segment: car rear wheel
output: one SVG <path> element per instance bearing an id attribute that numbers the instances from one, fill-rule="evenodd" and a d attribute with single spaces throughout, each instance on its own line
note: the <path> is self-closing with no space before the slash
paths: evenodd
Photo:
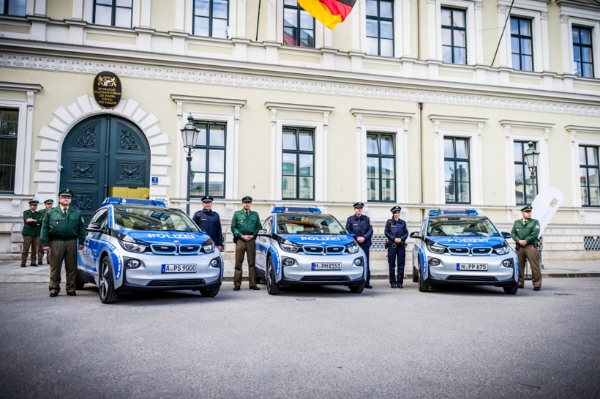
<path id="1" fill-rule="evenodd" d="M 268 261 L 267 262 L 266 278 L 267 290 L 270 295 L 275 295 L 279 294 L 279 287 L 275 279 L 275 273 L 272 258 L 269 257 Z"/>
<path id="2" fill-rule="evenodd" d="M 419 274 L 418 283 L 419 291 L 422 292 L 427 292 L 429 288 L 429 285 L 425 283 L 425 279 L 423 277 L 421 267 L 419 269 L 420 276 Z"/>
<path id="3" fill-rule="evenodd" d="M 114 283 L 111 269 L 111 265 L 108 257 L 104 257 L 101 262 L 100 266 L 99 285 L 99 294 L 101 302 L 107 304 L 114 303 L 118 299 L 118 295 L 114 288 Z"/>
<path id="4" fill-rule="evenodd" d="M 517 293 L 518 289 L 518 285 L 516 284 L 512 286 L 509 286 L 503 287 L 505 293 L 511 295 L 513 295 Z"/>
<path id="5" fill-rule="evenodd" d="M 199 290 L 202 297 L 214 297 L 219 293 L 220 287 L 215 287 L 217 288 L 207 289 L 201 289 Z"/>
<path id="6" fill-rule="evenodd" d="M 349 286 L 351 292 L 354 293 L 358 294 L 363 292 L 365 288 L 365 283 L 361 283 L 363 284 L 353 285 Z"/>
<path id="7" fill-rule="evenodd" d="M 413 266 L 412 280 L 413 282 L 417 282 L 419 281 L 419 277 L 418 270 Z"/>

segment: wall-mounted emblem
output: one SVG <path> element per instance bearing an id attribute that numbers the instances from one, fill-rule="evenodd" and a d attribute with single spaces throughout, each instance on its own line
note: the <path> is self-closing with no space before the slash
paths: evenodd
<path id="1" fill-rule="evenodd" d="M 116 74 L 106 71 L 104 71 L 97 74 L 94 79 L 93 86 L 93 92 L 95 100 L 101 108 L 115 108 L 121 100 L 122 88 L 120 80 Z"/>

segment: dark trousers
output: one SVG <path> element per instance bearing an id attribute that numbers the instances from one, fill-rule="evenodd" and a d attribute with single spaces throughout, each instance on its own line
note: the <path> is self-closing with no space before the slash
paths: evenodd
<path id="1" fill-rule="evenodd" d="M 366 272 L 367 270 L 366 277 L 366 283 L 367 285 L 370 284 L 370 265 L 369 261 L 370 251 L 370 246 L 361 247 L 361 248 L 365 254 L 366 258 L 365 262 Z"/>
<path id="2" fill-rule="evenodd" d="M 41 265 L 43 264 L 43 259 L 44 253 L 43 246 L 41 242 L 41 237 L 37 237 L 37 241 L 38 251 L 37 255 L 38 259 L 38 264 Z"/>
<path id="3" fill-rule="evenodd" d="M 37 244 L 39 240 L 39 237 L 29 236 L 23 236 L 23 243 L 21 259 L 21 264 L 26 264 L 29 253 L 31 248 L 31 263 L 34 264 L 36 263 L 37 249 Z"/>
<path id="4" fill-rule="evenodd" d="M 405 265 L 405 248 L 404 243 L 400 243 L 395 249 L 391 244 L 388 248 L 388 252 L 387 254 L 389 269 L 389 282 L 392 284 L 403 284 L 404 271 Z M 397 269 L 397 277 L 396 274 L 396 267 Z"/>
<path id="5" fill-rule="evenodd" d="M 234 282 L 234 286 L 241 286 L 242 280 L 242 264 L 244 259 L 244 255 L 246 254 L 248 263 L 249 281 L 250 288 L 251 287 L 256 285 L 255 276 L 255 253 L 256 255 L 255 239 L 248 241 L 238 238 L 236 243 L 235 262 Z"/>
<path id="6" fill-rule="evenodd" d="M 77 240 L 74 239 L 69 241 L 51 241 L 50 244 L 51 249 L 49 254 L 50 260 L 50 281 L 49 288 L 50 292 L 60 292 L 61 272 L 61 267 L 64 260 L 67 281 L 66 284 L 66 292 L 72 292 L 76 291 L 77 265 Z"/>
<path id="7" fill-rule="evenodd" d="M 527 259 L 531 267 L 532 277 L 532 282 L 534 287 L 541 287 L 542 283 L 542 278 L 540 266 L 539 261 L 539 255 L 537 247 L 531 244 L 529 244 L 524 247 L 520 247 L 517 251 L 517 253 L 519 264 L 519 286 L 523 287 L 524 285 L 525 263 Z"/>

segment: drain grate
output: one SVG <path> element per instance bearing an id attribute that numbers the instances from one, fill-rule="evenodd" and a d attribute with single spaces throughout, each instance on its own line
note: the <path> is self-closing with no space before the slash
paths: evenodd
<path id="1" fill-rule="evenodd" d="M 296 301 L 314 301 L 317 299 L 315 298 L 297 298 Z"/>
<path id="2" fill-rule="evenodd" d="M 600 250 L 600 237 L 596 236 L 584 236 L 584 250 L 589 251 L 596 251 Z"/>

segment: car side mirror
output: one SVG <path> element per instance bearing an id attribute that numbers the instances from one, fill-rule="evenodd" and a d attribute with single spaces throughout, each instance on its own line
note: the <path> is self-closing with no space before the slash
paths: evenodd
<path id="1" fill-rule="evenodd" d="M 422 235 L 421 237 L 419 233 L 420 232 L 415 231 L 415 232 L 410 233 L 410 237 L 412 238 L 419 239 L 423 239 Z"/>
<path id="2" fill-rule="evenodd" d="M 501 235 L 506 239 L 508 239 L 512 237 L 510 233 L 506 232 L 502 232 Z"/>
<path id="3" fill-rule="evenodd" d="M 262 229 L 257 232 L 257 236 L 261 236 L 270 237 L 270 233 L 265 229 Z"/>
<path id="4" fill-rule="evenodd" d="M 86 229 L 87 232 L 101 232 L 100 226 L 96 223 L 89 223 L 87 228 Z"/>

